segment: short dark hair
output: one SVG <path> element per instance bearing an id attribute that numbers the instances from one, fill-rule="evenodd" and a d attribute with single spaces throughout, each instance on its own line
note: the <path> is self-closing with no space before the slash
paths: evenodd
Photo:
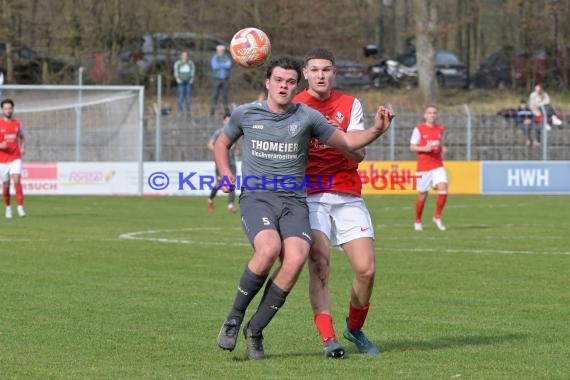
<path id="1" fill-rule="evenodd" d="M 334 54 L 330 50 L 323 48 L 311 48 L 307 53 L 304 58 L 304 66 L 307 66 L 308 61 L 312 59 L 323 59 L 331 61 L 331 62 L 334 67 L 335 63 L 335 58 Z"/>
<path id="2" fill-rule="evenodd" d="M 283 57 L 278 57 L 271 60 L 267 67 L 266 75 L 266 79 L 269 79 L 271 76 L 275 67 L 280 67 L 284 69 L 291 70 L 295 70 L 298 76 L 297 79 L 301 78 L 302 67 L 301 63 L 297 60 L 291 57 L 285 56 L 281 56 Z"/>
<path id="3" fill-rule="evenodd" d="M 231 113 L 227 112 L 226 112 L 223 117 L 224 120 L 227 116 L 228 118 L 231 117 Z"/>
<path id="4" fill-rule="evenodd" d="M 0 104 L 0 108 L 4 106 L 4 104 L 8 103 L 9 104 L 13 107 L 14 107 L 14 103 L 13 100 L 6 98 L 8 99 L 3 99 Z"/>

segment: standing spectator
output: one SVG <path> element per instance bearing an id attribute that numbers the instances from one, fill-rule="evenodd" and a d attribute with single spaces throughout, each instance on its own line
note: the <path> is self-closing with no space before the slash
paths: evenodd
<path id="1" fill-rule="evenodd" d="M 211 62 L 213 81 L 213 93 L 210 110 L 210 116 L 214 115 L 219 96 L 222 95 L 222 100 L 224 109 L 224 113 L 230 113 L 229 103 L 228 102 L 230 83 L 230 72 L 232 65 L 232 61 L 230 57 L 226 52 L 226 47 L 223 45 L 218 45 L 216 49 L 216 54 L 212 57 Z"/>
<path id="2" fill-rule="evenodd" d="M 178 109 L 178 113 L 191 113 L 192 91 L 193 83 L 195 75 L 195 65 L 193 61 L 189 59 L 189 55 L 187 51 L 183 51 L 180 56 L 180 59 L 175 62 L 173 72 L 174 70 L 174 76 L 177 83 Z"/>
<path id="3" fill-rule="evenodd" d="M 525 99 L 521 99 L 519 106 L 517 110 L 516 118 L 518 126 L 524 133 L 526 137 L 526 145 L 529 146 L 533 144 L 533 131 L 535 132 L 536 136 L 536 140 L 534 143 L 536 145 L 540 145 L 541 133 L 540 126 L 535 125 L 534 120 L 534 115 L 531 109 L 529 108 Z"/>
<path id="4" fill-rule="evenodd" d="M 217 164 L 215 168 L 216 181 L 208 199 L 208 212 L 213 213 L 215 209 L 214 204 L 214 199 L 218 191 L 218 187 L 220 183 L 221 179 Z M 214 151 L 215 142 L 221 133 L 223 129 L 228 123 L 230 119 L 231 114 L 225 114 L 223 120 L 223 125 L 213 133 L 207 144 L 208 149 L 212 152 Z M 237 143 L 231 147 L 229 154 L 229 160 L 231 172 L 235 176 L 237 172 L 236 167 L 236 156 L 240 156 L 240 151 Z M 229 213 L 234 213 L 237 211 L 234 205 L 235 197 L 235 188 L 228 195 L 228 203 L 227 208 Z"/>
<path id="5" fill-rule="evenodd" d="M 0 104 L 3 113 L 3 117 L 0 121 L 0 173 L 3 183 L 3 194 L 6 207 L 5 216 L 8 219 L 12 218 L 11 200 L 10 193 L 10 180 L 13 180 L 16 195 L 18 215 L 23 218 L 26 214 L 23 207 L 24 199 L 21 181 L 22 161 L 22 157 L 25 152 L 25 140 L 23 132 L 22 123 L 18 120 L 13 118 L 14 102 L 10 99 L 5 99 Z"/>
<path id="6" fill-rule="evenodd" d="M 362 330 L 369 310 L 376 270 L 375 259 L 373 226 L 369 212 L 361 196 L 361 185 L 357 171 L 358 165 L 365 157 L 364 149 L 352 152 L 344 152 L 313 139 L 310 146 L 306 174 L 314 184 L 329 177 L 333 180 L 315 188 L 307 187 L 310 225 L 312 230 L 312 242 L 308 263 L 310 277 L 309 284 L 309 294 L 314 316 L 313 320 L 322 339 L 325 357 L 330 358 L 343 358 L 345 353 L 337 339 L 333 324 L 331 295 L 328 287 L 330 271 L 330 243 L 342 249 L 354 273 L 351 289 L 345 328 L 343 334 L 346 339 L 354 343 L 359 351 L 373 356 L 380 352 L 377 346 L 369 340 Z M 336 72 L 334 54 L 328 50 L 320 48 L 310 49 L 305 58 L 304 76 L 308 83 L 308 89 L 297 95 L 293 101 L 306 104 L 320 112 L 334 125 L 349 134 L 366 128 L 361 104 L 358 99 L 333 89 Z M 346 187 L 346 179 L 352 183 L 351 187 Z"/>
<path id="7" fill-rule="evenodd" d="M 549 124 L 561 126 L 562 122 L 558 117 L 553 107 L 552 107 L 550 98 L 547 92 L 545 92 L 541 84 L 537 83 L 534 90 L 529 97 L 529 105 L 531 109 L 535 116 L 535 122 L 540 125 L 544 122 L 544 117 L 546 117 L 547 126 L 547 130 L 551 129 Z M 542 115 L 543 109 L 546 115 Z"/>
<path id="8" fill-rule="evenodd" d="M 441 219 L 441 214 L 447 199 L 448 185 L 448 180 L 447 173 L 443 165 L 443 160 L 442 155 L 448 150 L 443 146 L 442 139 L 445 130 L 443 126 L 436 123 L 438 116 L 438 111 L 437 107 L 433 105 L 428 105 L 425 110 L 424 117 L 425 121 L 414 128 L 410 142 L 410 151 L 418 153 L 417 166 L 417 173 L 420 177 L 417 182 L 418 198 L 417 196 L 416 205 L 414 229 L 417 231 L 422 231 L 422 215 L 424 207 L 430 188 L 436 188 L 438 193 L 435 212 L 433 220 L 436 225 L 441 231 L 447 230 Z"/>
<path id="9" fill-rule="evenodd" d="M 2 69 L 0 69 L 0 86 L 2 86 L 4 84 L 5 80 L 4 73 Z M 2 91 L 0 88 L 0 98 L 2 95 Z"/>

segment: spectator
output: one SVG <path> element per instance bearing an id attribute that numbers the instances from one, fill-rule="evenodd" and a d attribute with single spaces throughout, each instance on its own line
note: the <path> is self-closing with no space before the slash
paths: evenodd
<path id="1" fill-rule="evenodd" d="M 0 86 L 2 86 L 3 85 L 5 80 L 3 70 L 0 70 Z M 2 92 L 0 88 L 0 97 L 2 96 Z"/>
<path id="2" fill-rule="evenodd" d="M 179 113 L 191 113 L 192 90 L 195 73 L 195 65 L 193 61 L 189 59 L 189 54 L 185 51 L 181 53 L 180 59 L 175 62 L 173 70 L 175 79 L 177 84 L 178 110 Z"/>
<path id="3" fill-rule="evenodd" d="M 519 106 L 517 110 L 516 117 L 518 127 L 525 133 L 526 139 L 526 145 L 529 146 L 533 144 L 533 131 L 535 132 L 536 140 L 533 145 L 540 145 L 541 133 L 541 126 L 535 124 L 533 111 L 529 108 L 525 99 L 521 99 Z"/>
<path id="4" fill-rule="evenodd" d="M 230 72 L 232 65 L 232 60 L 226 52 L 226 47 L 223 45 L 217 45 L 216 53 L 211 60 L 211 64 L 213 79 L 213 94 L 211 102 L 210 115 L 214 115 L 218 99 L 221 93 L 224 110 L 224 113 L 229 114 L 230 110 L 228 101 L 230 81 Z"/>
<path id="5" fill-rule="evenodd" d="M 544 120 L 542 114 L 543 108 L 547 118 L 547 123 L 559 126 L 562 125 L 562 121 L 558 117 L 553 107 L 552 107 L 549 95 L 543 89 L 541 84 L 535 84 L 535 90 L 529 95 L 529 104 L 530 108 L 535 116 L 535 120 L 537 124 L 542 124 Z M 550 129 L 549 125 L 546 129 Z"/>

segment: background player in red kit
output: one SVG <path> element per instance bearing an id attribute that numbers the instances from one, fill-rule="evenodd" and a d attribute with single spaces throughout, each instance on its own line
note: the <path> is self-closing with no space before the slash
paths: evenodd
<path id="1" fill-rule="evenodd" d="M 414 229 L 417 231 L 422 231 L 422 215 L 428 192 L 431 187 L 436 188 L 438 195 L 435 212 L 433 220 L 437 226 L 442 231 L 447 230 L 440 217 L 447 199 L 448 187 L 448 180 L 447 173 L 443 165 L 442 155 L 448 150 L 442 145 L 442 137 L 445 130 L 443 126 L 436 123 L 438 115 L 438 111 L 437 107 L 433 105 L 428 105 L 425 110 L 424 117 L 425 121 L 414 128 L 410 142 L 410 151 L 418 153 L 417 166 L 417 175 L 420 177 L 417 182 L 418 196 L 416 201 L 416 205 Z"/>
<path id="2" fill-rule="evenodd" d="M 2 110 L 3 116 L 0 120 L 0 172 L 3 182 L 3 194 L 6 207 L 5 214 L 5 218 L 12 218 L 12 212 L 10 198 L 10 180 L 14 185 L 16 195 L 18 215 L 22 217 L 26 215 L 23 205 L 24 199 L 21 181 L 22 161 L 22 156 L 25 151 L 25 141 L 21 122 L 13 118 L 14 102 L 10 99 L 5 99 L 0 104 Z"/>
<path id="3" fill-rule="evenodd" d="M 364 149 L 354 152 L 344 152 L 313 139 L 310 146 L 306 173 L 316 188 L 307 187 L 310 222 L 313 241 L 308 261 L 310 276 L 309 294 L 314 315 L 314 320 L 322 340 L 326 357 L 339 358 L 344 357 L 344 349 L 338 341 L 334 331 L 331 309 L 331 299 L 328 287 L 330 264 L 329 242 L 342 248 L 354 271 L 354 275 L 347 319 L 343 335 L 347 339 L 355 344 L 360 352 L 375 355 L 379 353 L 378 347 L 368 340 L 362 329 L 369 309 L 375 274 L 374 232 L 369 213 L 361 196 L 361 185 L 357 171 L 358 163 L 364 159 L 365 153 Z M 296 96 L 293 101 L 304 103 L 319 111 L 333 124 L 346 133 L 365 129 L 361 103 L 354 97 L 337 92 L 333 88 L 336 71 L 334 55 L 329 50 L 317 48 L 309 51 L 305 58 L 303 73 L 308 82 L 308 89 Z M 346 184 L 347 178 L 354 184 L 350 188 Z M 327 180 L 332 177 L 332 184 Z"/>

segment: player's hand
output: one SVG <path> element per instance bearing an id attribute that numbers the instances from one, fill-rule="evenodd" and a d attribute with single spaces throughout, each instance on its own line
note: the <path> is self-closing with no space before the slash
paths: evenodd
<path id="1" fill-rule="evenodd" d="M 384 106 L 379 106 L 375 116 L 374 128 L 379 131 L 381 135 L 388 131 L 392 120 L 395 116 L 392 110 L 389 109 Z"/>
<path id="2" fill-rule="evenodd" d="M 424 147 L 424 152 L 431 152 L 433 148 L 432 144 L 429 140 Z"/>
<path id="3" fill-rule="evenodd" d="M 220 189 L 225 193 L 229 193 L 235 190 L 236 182 L 236 177 L 231 173 L 230 173 L 226 175 L 222 175 L 220 185 Z"/>

